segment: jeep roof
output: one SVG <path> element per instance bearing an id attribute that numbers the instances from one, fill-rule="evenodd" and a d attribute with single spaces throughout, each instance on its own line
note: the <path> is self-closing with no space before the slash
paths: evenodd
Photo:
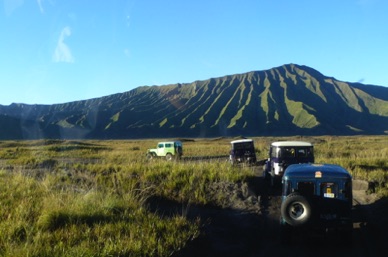
<path id="1" fill-rule="evenodd" d="M 182 144 L 181 141 L 177 140 L 175 141 L 161 141 L 157 143 L 160 144 L 164 144 L 168 143 L 175 144 L 173 143 L 178 144 Z"/>
<path id="2" fill-rule="evenodd" d="M 242 139 L 238 140 L 235 140 L 230 142 L 231 144 L 240 143 L 253 142 L 253 140 L 251 139 Z"/>
<path id="3" fill-rule="evenodd" d="M 285 146 L 313 146 L 313 144 L 308 142 L 300 141 L 279 141 L 271 143 L 271 146 L 276 146 L 280 147 Z"/>
<path id="4" fill-rule="evenodd" d="M 315 164 L 308 163 L 304 164 L 293 164 L 288 167 L 283 177 L 286 179 L 290 177 L 299 177 L 315 179 L 316 178 L 323 178 L 327 177 L 336 178 L 351 178 L 351 175 L 342 167 L 338 165 L 330 164 Z"/>

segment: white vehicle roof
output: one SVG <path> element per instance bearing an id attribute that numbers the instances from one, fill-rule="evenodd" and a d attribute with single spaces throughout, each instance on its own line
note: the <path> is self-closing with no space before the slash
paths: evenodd
<path id="1" fill-rule="evenodd" d="M 162 142 L 158 142 L 158 144 L 165 144 L 169 143 L 170 144 L 175 144 L 173 143 L 178 144 L 182 144 L 182 142 L 180 141 L 160 141 Z"/>
<path id="2" fill-rule="evenodd" d="M 253 140 L 251 139 L 239 139 L 241 140 L 236 140 L 229 142 L 232 144 L 238 143 L 253 142 Z"/>
<path id="3" fill-rule="evenodd" d="M 277 141 L 279 142 L 274 142 L 270 145 L 272 146 L 276 146 L 280 147 L 285 146 L 312 146 L 314 145 L 309 142 L 299 141 Z"/>

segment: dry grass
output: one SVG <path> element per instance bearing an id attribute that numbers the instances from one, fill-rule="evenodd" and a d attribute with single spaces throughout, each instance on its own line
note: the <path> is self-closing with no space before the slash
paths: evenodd
<path id="1" fill-rule="evenodd" d="M 247 181 L 255 172 L 248 167 L 232 167 L 227 161 L 230 138 L 184 140 L 184 157 L 193 157 L 190 161 L 168 162 L 162 160 L 146 161 L 145 154 L 147 149 L 155 147 L 157 140 L 77 141 L 50 140 L 30 141 L 0 141 L 0 204 L 0 256 L 168 256 L 182 248 L 200 233 L 200 221 L 189 219 L 183 215 L 164 216 L 149 210 L 147 200 L 155 196 L 179 203 L 183 206 L 191 204 L 212 204 L 222 206 L 223 196 L 213 197 L 208 190 L 212 184 L 222 182 L 234 183 Z M 350 171 L 354 178 L 365 179 L 375 184 L 376 192 L 383 196 L 387 196 L 388 164 L 388 136 L 365 136 L 361 137 L 305 137 L 283 138 L 254 138 L 258 160 L 267 158 L 269 143 L 276 140 L 304 140 L 315 144 L 316 162 L 338 164 Z M 204 158 L 209 156 L 218 158 Z"/>

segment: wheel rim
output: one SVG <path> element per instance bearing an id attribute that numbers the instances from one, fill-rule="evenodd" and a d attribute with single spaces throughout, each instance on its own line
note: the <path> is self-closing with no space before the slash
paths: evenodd
<path id="1" fill-rule="evenodd" d="M 307 214 L 305 206 L 301 203 L 300 202 L 296 202 L 292 204 L 289 209 L 289 215 L 292 219 L 296 220 L 300 220 L 306 217 Z"/>

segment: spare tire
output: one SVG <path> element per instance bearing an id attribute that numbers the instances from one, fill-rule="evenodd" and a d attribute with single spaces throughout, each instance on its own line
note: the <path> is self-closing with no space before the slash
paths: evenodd
<path id="1" fill-rule="evenodd" d="M 281 203 L 281 214 L 284 220 L 290 225 L 295 227 L 304 225 L 308 223 L 311 218 L 312 213 L 311 205 L 307 198 L 299 194 L 291 194 Z"/>

